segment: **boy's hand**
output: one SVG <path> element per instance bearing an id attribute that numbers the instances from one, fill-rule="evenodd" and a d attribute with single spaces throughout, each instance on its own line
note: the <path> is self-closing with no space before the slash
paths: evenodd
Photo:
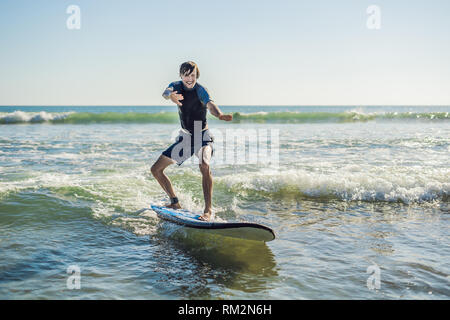
<path id="1" fill-rule="evenodd" d="M 171 101 L 178 105 L 178 106 L 182 106 L 182 103 L 179 101 L 181 100 L 185 99 L 184 98 L 182 94 L 178 94 L 178 92 L 177 91 L 173 91 L 170 95 L 169 97 Z"/>
<path id="2" fill-rule="evenodd" d="M 232 121 L 233 117 L 232 114 L 221 114 L 219 117 L 220 120 L 228 121 Z"/>

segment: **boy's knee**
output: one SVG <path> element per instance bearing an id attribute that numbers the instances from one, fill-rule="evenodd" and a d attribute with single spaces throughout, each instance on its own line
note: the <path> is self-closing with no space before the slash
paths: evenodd
<path id="1" fill-rule="evenodd" d="M 154 176 L 158 175 L 161 171 L 162 173 L 162 171 L 159 167 L 154 164 L 153 166 L 152 164 L 151 171 L 151 172 L 153 175 Z"/>

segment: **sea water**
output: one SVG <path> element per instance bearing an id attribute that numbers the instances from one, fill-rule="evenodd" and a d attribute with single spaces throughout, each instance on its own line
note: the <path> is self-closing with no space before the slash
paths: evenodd
<path id="1" fill-rule="evenodd" d="M 228 123 L 209 117 L 209 127 L 215 134 L 215 155 L 211 164 L 214 183 L 213 210 L 218 220 L 259 222 L 274 229 L 278 239 L 265 243 L 225 238 L 163 222 L 150 210 L 140 210 L 154 204 L 165 204 L 169 200 L 150 172 L 151 165 L 172 142 L 180 127 L 176 107 L 0 107 L 0 299 L 450 299 L 449 195 L 450 191 L 450 107 L 343 107 L 230 106 L 221 108 L 225 113 L 234 113 L 234 120 Z M 218 161 L 227 132 L 240 129 L 244 132 L 267 132 L 278 161 Z M 184 208 L 202 213 L 204 203 L 199 166 L 193 159 L 180 166 L 170 166 L 166 171 Z"/>

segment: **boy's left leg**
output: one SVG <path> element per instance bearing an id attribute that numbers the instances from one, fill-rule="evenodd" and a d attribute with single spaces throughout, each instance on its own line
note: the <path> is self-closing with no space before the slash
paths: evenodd
<path id="1" fill-rule="evenodd" d="M 205 207 L 203 215 L 198 219 L 208 221 L 210 218 L 212 211 L 212 201 L 213 183 L 212 176 L 210 168 L 210 161 L 212 154 L 212 147 L 209 145 L 202 147 L 199 153 L 199 167 L 202 174 L 202 184 L 204 196 L 205 203 Z"/>

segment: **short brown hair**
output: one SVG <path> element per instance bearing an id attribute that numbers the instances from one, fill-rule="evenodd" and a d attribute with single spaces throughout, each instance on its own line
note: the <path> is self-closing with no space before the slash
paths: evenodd
<path id="1" fill-rule="evenodd" d="M 188 75 L 192 73 L 194 69 L 198 72 L 197 73 L 196 78 L 198 79 L 200 75 L 200 72 L 198 67 L 196 63 L 192 61 L 187 61 L 189 62 L 184 62 L 180 67 L 180 76 L 183 75 L 187 73 Z"/>

